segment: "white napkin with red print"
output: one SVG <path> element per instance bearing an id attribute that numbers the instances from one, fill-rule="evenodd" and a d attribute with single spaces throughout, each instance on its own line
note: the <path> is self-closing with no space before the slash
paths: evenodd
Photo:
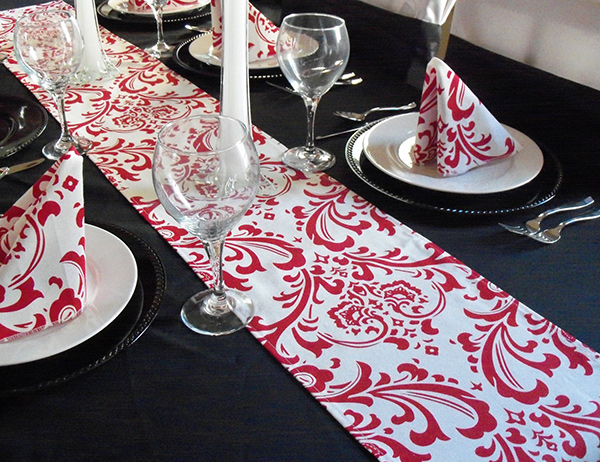
<path id="1" fill-rule="evenodd" d="M 82 157 L 73 151 L 61 157 L 0 219 L 0 341 L 12 340 L 69 320 L 77 316 L 85 306 L 86 292 L 84 217 Z"/>
<path id="2" fill-rule="evenodd" d="M 192 7 L 198 6 L 199 0 L 168 0 L 167 4 L 164 7 L 163 11 L 166 13 L 172 12 L 176 12 L 181 9 L 194 8 Z M 138 13 L 142 13 L 151 14 L 152 10 L 149 4 L 144 0 L 127 0 L 127 11 L 134 14 Z"/>
<path id="3" fill-rule="evenodd" d="M 416 140 L 411 152 L 415 164 L 419 165 L 436 160 L 439 174 L 445 177 L 460 175 L 476 167 L 511 156 L 520 150 L 521 146 L 498 121 L 454 72 L 439 58 L 434 58 L 428 63 L 422 95 Z"/>
<path id="4" fill-rule="evenodd" d="M 249 62 L 253 62 L 266 59 L 271 58 L 276 56 L 276 43 L 279 30 L 272 22 L 249 2 L 248 7 L 248 58 Z M 222 15 L 222 0 L 211 0 L 212 40 L 212 44 L 210 50 L 210 55 L 220 58 L 222 53 L 222 36 L 223 32 Z"/>

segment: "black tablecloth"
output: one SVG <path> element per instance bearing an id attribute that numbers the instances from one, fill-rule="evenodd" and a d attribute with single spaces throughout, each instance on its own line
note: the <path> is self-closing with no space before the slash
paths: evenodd
<path id="1" fill-rule="evenodd" d="M 117 225 L 137 235 L 154 249 L 166 269 L 167 287 L 159 313 L 150 327 L 134 344 L 94 370 L 59 385 L 0 398 L 0 459 L 8 461 L 107 460 L 298 461 L 346 461 L 375 460 L 245 330 L 223 338 L 208 338 L 192 333 L 180 323 L 179 309 L 186 298 L 204 287 L 190 269 L 109 183 L 90 160 L 85 160 L 85 187 L 86 213 L 89 220 Z M 338 162 L 328 173 L 356 192 L 422 234 L 551 321 L 596 350 L 600 348 L 599 221 L 569 227 L 560 243 L 549 247 L 509 233 L 497 226 L 498 217 L 464 216 L 421 209 L 396 201 L 372 189 L 353 174 L 343 157 L 347 138 L 337 137 L 320 143 L 336 154 Z M 500 120 L 522 131 L 556 155 L 564 168 L 564 181 L 551 205 L 591 195 L 600 201 L 600 93 L 480 49 L 452 36 L 446 60 Z M 349 69 L 365 79 L 361 86 L 334 88 L 324 97 L 317 113 L 317 132 L 322 133 L 354 126 L 331 115 L 334 109 L 363 109 L 378 105 L 403 104 L 420 98 L 420 87 L 406 83 L 409 64 L 390 30 L 374 30 L 372 34 L 351 32 L 353 50 Z M 255 124 L 288 146 L 304 142 L 304 108 L 300 99 L 270 87 L 259 81 L 251 82 L 252 117 Z M 49 160 L 40 167 L 0 181 L 0 212 L 5 210 L 51 165 Z M 103 25 L 136 44 L 147 45 L 154 39 L 154 27 L 101 19 Z M 39 157 L 41 146 L 58 135 L 58 125 L 52 119 L 46 131 L 32 145 L 1 163 L 8 165 Z M 219 79 L 184 70 L 171 60 L 166 63 L 215 97 L 219 95 Z M 15 95 L 33 97 L 4 67 L 0 66 L 0 96 Z M 167 25 L 168 40 L 182 40 L 194 36 L 179 25 Z M 501 220 L 518 221 L 542 209 L 508 215 Z M 6 0 L 1 7 L 6 8 L 28 4 L 27 0 Z M 352 15 L 351 9 L 339 13 Z"/>

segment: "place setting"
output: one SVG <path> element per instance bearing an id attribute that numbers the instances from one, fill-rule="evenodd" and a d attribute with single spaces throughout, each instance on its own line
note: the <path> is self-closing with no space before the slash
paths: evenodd
<path id="1" fill-rule="evenodd" d="M 83 194 L 83 157 L 73 150 L 56 161 L 21 198 L 0 216 L 0 274 L 2 297 L 0 312 L 0 395 L 58 384 L 87 372 L 112 358 L 139 338 L 157 314 L 165 287 L 164 270 L 157 256 L 143 241 L 127 231 L 111 225 L 88 223 L 85 217 Z"/>
<path id="2" fill-rule="evenodd" d="M 66 89 L 70 81 L 84 73 L 89 78 L 91 70 L 83 56 L 83 37 L 74 14 L 67 10 L 48 9 L 19 17 L 14 32 L 16 60 L 31 79 L 53 95 L 56 100 L 61 131 L 60 137 L 44 146 L 39 159 L 0 168 L 0 178 L 34 167 L 48 159 L 55 162 L 14 204 L 0 215 L 0 370 L 0 394 L 40 388 L 64 382 L 89 371 L 110 359 L 139 338 L 157 314 L 165 289 L 164 269 L 158 257 L 148 245 L 132 233 L 113 225 L 87 221 L 84 205 L 83 156 L 93 145 L 89 140 L 73 136 L 66 121 L 64 102 Z M 38 135 L 47 122 L 47 115 L 41 116 L 35 105 L 20 103 L 24 115 L 32 113 L 31 119 L 37 128 L 28 127 L 30 138 Z M 3 102 L 18 101 L 7 97 Z"/>
<path id="3" fill-rule="evenodd" d="M 174 61 L 186 70 L 218 78 L 221 74 L 222 42 L 223 29 L 221 0 L 212 0 L 210 8 L 211 25 L 207 30 L 192 38 L 187 40 L 175 47 L 173 54 Z M 277 78 L 282 76 L 277 60 L 275 49 L 279 28 L 258 9 L 249 2 L 248 7 L 249 12 L 248 23 L 248 71 L 250 80 L 260 79 Z"/>
<path id="4" fill-rule="evenodd" d="M 167 24 L 173 24 L 180 25 L 181 22 L 190 21 L 209 16 L 208 7 L 210 0 L 171 0 L 159 2 L 147 2 L 144 0 L 105 0 L 97 6 L 97 12 L 103 18 L 119 22 L 146 25 L 154 25 L 156 21 L 155 15 L 150 4 L 154 3 L 156 7 L 162 3 L 163 7 L 163 21 Z"/>
<path id="5" fill-rule="evenodd" d="M 562 168 L 556 157 L 522 132 L 499 122 L 460 78 L 441 60 L 433 58 L 428 65 L 419 112 L 407 112 L 375 121 L 357 129 L 346 144 L 345 157 L 352 171 L 367 184 L 390 197 L 411 205 L 450 213 L 474 215 L 490 215 L 514 212 L 539 206 L 554 197 L 562 181 Z M 347 119 L 347 114 L 338 114 Z"/>

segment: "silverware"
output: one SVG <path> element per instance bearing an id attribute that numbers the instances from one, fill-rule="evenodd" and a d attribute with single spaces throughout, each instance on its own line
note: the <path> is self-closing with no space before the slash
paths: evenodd
<path id="1" fill-rule="evenodd" d="M 553 228 L 547 229 L 534 234 L 529 235 L 529 237 L 546 244 L 552 244 L 558 241 L 561 237 L 561 232 L 563 228 L 571 224 L 583 221 L 593 220 L 599 218 L 600 218 L 600 207 L 598 207 L 591 212 L 562 221 L 560 224 Z"/>
<path id="2" fill-rule="evenodd" d="M 339 117 L 354 121 L 364 121 L 368 115 L 374 112 L 381 111 L 401 111 L 408 110 L 412 109 L 416 107 L 416 103 L 412 101 L 412 103 L 405 105 L 397 107 L 375 107 L 368 110 L 362 113 L 346 111 L 335 111 L 334 114 Z"/>
<path id="3" fill-rule="evenodd" d="M 350 72 L 342 75 L 335 83 L 335 85 L 357 85 L 363 82 L 362 78 L 356 76 L 355 72 Z M 298 93 L 290 87 L 276 84 L 270 81 L 266 81 L 267 84 L 273 87 L 291 94 L 298 95 Z"/>
<path id="4" fill-rule="evenodd" d="M 320 140 L 329 138 L 345 134 L 354 132 L 369 125 L 370 124 L 365 124 L 360 126 L 345 130 L 324 135 L 320 135 L 315 137 L 315 140 Z"/>
<path id="5" fill-rule="evenodd" d="M 184 26 L 184 28 L 188 30 L 205 34 L 211 31 L 211 28 L 197 26 L 190 24 L 186 23 Z"/>
<path id="6" fill-rule="evenodd" d="M 335 82 L 334 85 L 351 85 L 349 86 L 357 85 L 363 82 L 363 78 L 357 77 L 359 78 L 340 79 Z"/>
<path id="7" fill-rule="evenodd" d="M 581 200 L 574 202 L 565 204 L 545 211 L 541 213 L 536 217 L 522 224 L 512 225 L 511 224 L 499 223 L 500 226 L 513 233 L 524 235 L 529 235 L 537 233 L 540 231 L 540 225 L 543 219 L 553 214 L 560 212 L 576 210 L 588 207 L 594 203 L 594 199 L 589 196 Z"/>
<path id="8" fill-rule="evenodd" d="M 22 171 L 36 166 L 42 163 L 46 159 L 37 159 L 32 161 L 27 162 L 8 167 L 0 167 L 0 179 L 7 175 L 13 174 Z"/>
<path id="9" fill-rule="evenodd" d="M 286 86 L 282 86 L 274 83 L 270 81 L 266 81 L 267 84 L 273 87 L 278 89 L 289 93 L 294 95 L 298 95 L 298 93 L 294 90 L 291 88 Z"/>

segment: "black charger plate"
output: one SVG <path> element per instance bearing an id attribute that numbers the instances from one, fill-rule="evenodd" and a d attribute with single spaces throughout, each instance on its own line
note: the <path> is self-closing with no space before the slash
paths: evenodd
<path id="1" fill-rule="evenodd" d="M 88 340 L 66 351 L 50 357 L 22 364 L 0 367 L 0 396 L 27 391 L 32 391 L 58 385 L 87 373 L 108 361 L 130 346 L 144 333 L 156 316 L 163 298 L 166 285 L 165 272 L 160 260 L 153 250 L 139 237 L 117 226 L 104 223 L 96 225 L 118 236 L 132 251 L 138 267 L 138 281 L 132 298 L 118 317 L 104 329 Z"/>
<path id="2" fill-rule="evenodd" d="M 0 101 L 0 158 L 10 156 L 29 144 L 37 138 L 45 130 L 48 120 L 48 115 L 45 109 L 38 103 L 20 98 L 11 96 L 4 96 Z"/>
<path id="3" fill-rule="evenodd" d="M 190 45 L 198 36 L 197 36 L 183 42 L 178 46 L 173 54 L 173 59 L 178 65 L 187 70 L 196 73 L 212 77 L 220 78 L 221 72 L 220 66 L 216 66 L 204 63 L 198 60 L 191 55 L 189 51 Z M 249 76 L 250 80 L 262 79 L 279 78 L 283 76 L 279 68 L 270 68 L 266 69 L 249 69 Z"/>

